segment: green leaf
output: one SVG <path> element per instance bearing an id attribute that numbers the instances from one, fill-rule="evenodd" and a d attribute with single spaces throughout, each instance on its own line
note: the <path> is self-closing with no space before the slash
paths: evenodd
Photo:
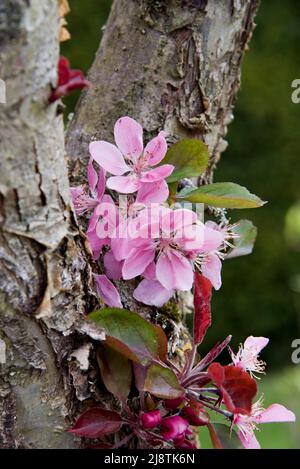
<path id="1" fill-rule="evenodd" d="M 103 381 L 106 388 L 110 392 L 122 402 L 125 402 L 130 391 L 132 380 L 132 370 L 130 361 L 125 357 L 110 347 L 105 345 L 97 352 L 97 358 Z"/>
<path id="2" fill-rule="evenodd" d="M 172 183 L 180 180 L 184 178 L 196 177 L 202 174 L 206 169 L 208 165 L 209 157 L 207 146 L 202 141 L 193 139 L 184 139 L 171 146 L 164 159 L 163 163 L 171 164 L 175 166 L 175 169 L 172 174 L 168 177 L 167 182 Z"/>
<path id="3" fill-rule="evenodd" d="M 175 374 L 171 369 L 167 368 L 161 366 L 156 364 L 152 364 L 148 369 L 144 385 L 144 390 L 149 392 L 155 396 L 164 399 L 176 399 L 180 397 L 184 394 L 185 390 L 179 383 Z"/>
<path id="4" fill-rule="evenodd" d="M 232 231 L 239 236 L 233 239 L 233 243 L 234 247 L 226 256 L 226 258 L 232 258 L 251 254 L 256 240 L 257 234 L 257 229 L 250 220 L 240 220 L 237 225 Z"/>
<path id="5" fill-rule="evenodd" d="M 177 195 L 177 200 L 183 200 L 195 203 L 204 203 L 211 206 L 223 208 L 236 209 L 256 208 L 266 204 L 260 198 L 255 195 L 250 193 L 246 188 L 234 183 L 228 182 L 223 183 L 215 183 L 202 186 L 194 190 Z"/>
<path id="6" fill-rule="evenodd" d="M 106 336 L 106 344 L 129 359 L 145 365 L 149 364 L 154 359 L 158 359 L 161 352 L 161 347 L 157 328 L 137 314 L 124 309 L 114 308 L 105 308 L 92 313 L 87 317 L 105 330 Z"/>
<path id="7" fill-rule="evenodd" d="M 214 432 L 217 436 L 218 440 L 221 444 L 222 449 L 242 449 L 243 447 L 238 437 L 236 432 L 227 425 L 226 424 L 218 423 L 213 423 L 215 424 L 210 424 L 213 428 Z M 211 438 L 212 436 L 213 431 L 211 432 Z"/>

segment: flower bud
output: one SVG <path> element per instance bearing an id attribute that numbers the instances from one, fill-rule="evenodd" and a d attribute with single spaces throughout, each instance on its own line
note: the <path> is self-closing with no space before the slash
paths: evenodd
<path id="1" fill-rule="evenodd" d="M 141 413 L 140 418 L 141 424 L 144 429 L 151 429 L 157 426 L 161 423 L 162 419 L 161 415 L 160 410 L 157 409 L 146 413 Z"/>
<path id="2" fill-rule="evenodd" d="M 185 435 L 188 431 L 189 423 L 183 418 L 179 416 L 172 416 L 166 418 L 162 420 L 161 427 L 162 427 L 161 434 L 165 440 L 175 440 L 179 441 L 185 437 Z"/>

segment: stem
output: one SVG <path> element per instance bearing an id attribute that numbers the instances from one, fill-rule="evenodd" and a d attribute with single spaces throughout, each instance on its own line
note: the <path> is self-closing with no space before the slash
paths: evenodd
<path id="1" fill-rule="evenodd" d="M 197 383 L 201 377 L 206 376 L 207 374 L 206 372 L 203 372 L 199 373 L 195 376 L 191 376 L 191 375 L 185 379 L 181 382 L 182 386 L 187 387 L 194 384 L 198 384 Z"/>
<path id="2" fill-rule="evenodd" d="M 119 448 L 127 443 L 133 438 L 134 434 L 129 434 L 131 435 L 128 435 L 121 440 L 112 447 L 115 449 Z"/>

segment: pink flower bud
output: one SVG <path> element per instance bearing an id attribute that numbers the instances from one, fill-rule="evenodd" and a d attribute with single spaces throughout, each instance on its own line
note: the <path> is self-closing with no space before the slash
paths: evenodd
<path id="1" fill-rule="evenodd" d="M 162 420 L 161 427 L 162 427 L 161 434 L 165 440 L 175 440 L 178 442 L 183 439 L 188 431 L 189 424 L 186 420 L 179 416 L 172 416 Z"/>
<path id="2" fill-rule="evenodd" d="M 140 416 L 141 425 L 146 429 L 151 429 L 157 426 L 161 423 L 162 419 L 161 415 L 160 410 L 157 409 L 146 413 L 142 413 Z"/>
<path id="3" fill-rule="evenodd" d="M 207 425 L 208 421 L 209 421 L 209 417 L 207 413 L 203 408 L 203 406 L 198 402 L 191 402 L 190 405 L 184 407 L 181 413 L 184 418 L 189 422 L 189 424 L 197 426 L 202 426 Z"/>

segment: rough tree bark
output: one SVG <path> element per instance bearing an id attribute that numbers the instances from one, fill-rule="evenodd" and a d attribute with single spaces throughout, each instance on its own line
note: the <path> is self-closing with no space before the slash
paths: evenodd
<path id="1" fill-rule="evenodd" d="M 104 336 L 86 324 L 83 318 L 97 303 L 92 289 L 89 260 L 82 235 L 76 223 L 69 199 L 68 180 L 64 158 L 64 138 L 63 123 L 56 104 L 48 106 L 47 101 L 51 84 L 55 85 L 58 54 L 58 36 L 59 24 L 57 0 L 3 0 L 0 6 L 0 78 L 5 80 L 7 88 L 7 105 L 0 104 L 1 171 L 0 176 L 0 368 L 0 447 L 69 448 L 76 444 L 63 430 L 86 398 L 102 399 L 96 384 L 97 378 L 93 363 L 93 344 Z M 72 183 L 84 182 L 89 140 L 96 138 L 112 140 L 113 123 L 119 116 L 127 114 L 139 120 L 145 129 L 145 139 L 162 129 L 168 130 L 171 142 L 186 135 L 204 140 L 209 146 L 212 161 L 204 180 L 210 179 L 215 165 L 225 145 L 224 137 L 232 115 L 233 100 L 239 85 L 241 60 L 252 32 L 258 0 L 193 0 L 187 1 L 115 0 L 104 37 L 89 76 L 93 86 L 83 94 L 68 132 L 67 151 Z M 120 285 L 125 308 L 132 308 L 149 317 L 158 311 L 136 305 L 132 300 L 130 287 Z"/>

